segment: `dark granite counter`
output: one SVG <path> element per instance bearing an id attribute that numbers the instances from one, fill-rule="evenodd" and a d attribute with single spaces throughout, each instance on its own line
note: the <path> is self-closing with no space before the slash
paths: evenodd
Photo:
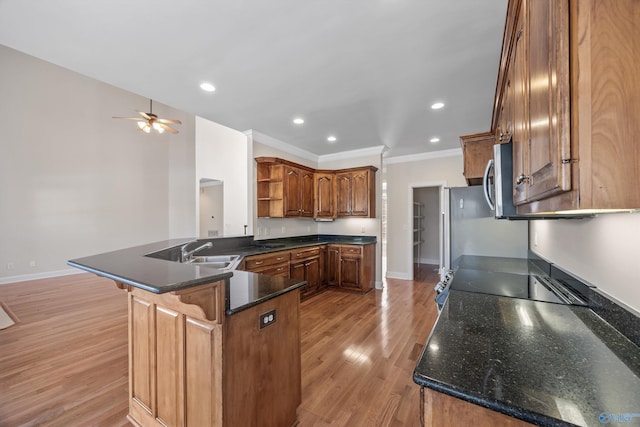
<path id="1" fill-rule="evenodd" d="M 226 312 L 231 314 L 258 304 L 269 299 L 303 286 L 306 282 L 293 279 L 263 275 L 240 271 L 222 270 L 208 266 L 178 262 L 181 244 L 197 241 L 194 239 L 173 239 L 71 260 L 67 264 L 153 293 L 162 293 L 180 290 L 225 279 L 227 286 Z M 213 247 L 199 251 L 197 255 L 236 255 L 245 256 L 329 243 L 340 244 L 363 245 L 376 243 L 376 237 L 359 236 L 313 235 L 278 239 L 260 240 L 254 241 L 252 236 L 216 239 L 199 239 L 198 243 L 213 242 Z M 195 242 L 189 248 L 198 247 Z"/>
<path id="2" fill-rule="evenodd" d="M 620 425 L 640 425 L 640 348 L 588 307 L 581 307 L 471 292 L 457 291 L 452 289 L 414 371 L 414 381 L 418 384 L 538 425 L 549 426 L 579 425 L 583 426 Z M 627 420 L 619 425 L 614 420 Z"/>
<path id="3" fill-rule="evenodd" d="M 68 265 L 154 293 L 162 293 L 181 290 L 216 281 L 224 280 L 226 285 L 226 314 L 232 314 L 253 306 L 303 286 L 305 281 L 262 275 L 240 271 L 219 270 L 205 265 L 187 264 L 150 257 L 145 255 L 168 248 L 179 246 L 194 239 L 177 239 L 124 249 L 68 261 Z"/>

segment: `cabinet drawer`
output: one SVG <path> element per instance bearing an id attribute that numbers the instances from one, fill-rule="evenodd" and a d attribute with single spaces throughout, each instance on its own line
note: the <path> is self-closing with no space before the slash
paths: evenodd
<path id="1" fill-rule="evenodd" d="M 342 246 L 341 249 L 341 255 L 348 255 L 361 256 L 362 254 L 362 246 Z"/>
<path id="2" fill-rule="evenodd" d="M 276 265 L 272 265 L 260 268 L 256 268 L 252 270 L 252 272 L 274 276 L 290 277 L 289 270 L 290 269 L 289 262 L 284 263 Z"/>
<path id="3" fill-rule="evenodd" d="M 320 248 L 318 247 L 312 247 L 310 248 L 305 248 L 297 250 L 294 250 L 290 252 L 290 257 L 291 261 L 308 258 L 308 257 L 319 256 L 320 252 Z"/>
<path id="4" fill-rule="evenodd" d="M 246 258 L 245 263 L 245 269 L 248 271 L 253 271 L 257 268 L 261 268 L 267 266 L 278 264 L 289 261 L 289 254 L 287 250 L 279 252 L 261 255 L 252 256 Z"/>

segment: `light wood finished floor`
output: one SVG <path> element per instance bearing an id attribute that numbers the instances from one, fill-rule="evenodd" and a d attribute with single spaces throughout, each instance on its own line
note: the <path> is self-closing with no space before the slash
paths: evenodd
<path id="1" fill-rule="evenodd" d="M 0 426 L 127 426 L 127 324 L 126 293 L 116 288 L 112 281 L 89 274 L 80 274 L 63 277 L 0 286 L 0 298 L 19 319 L 19 323 L 0 332 Z M 421 266 L 420 282 L 389 280 L 387 288 L 360 295 L 329 291 L 301 303 L 302 373 L 302 403 L 298 410 L 300 427 L 315 426 L 419 426 L 419 388 L 412 380 L 412 372 L 436 317 L 433 288 L 437 277 L 434 266 Z"/>

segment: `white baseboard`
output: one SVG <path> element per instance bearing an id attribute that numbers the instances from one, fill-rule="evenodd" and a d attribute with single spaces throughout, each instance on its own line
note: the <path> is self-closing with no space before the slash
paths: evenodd
<path id="1" fill-rule="evenodd" d="M 61 270 L 55 271 L 21 275 L 12 276 L 4 277 L 0 277 L 0 285 L 18 282 L 43 279 L 56 277 L 74 274 L 86 273 L 87 272 L 82 270 L 76 269 L 69 269 L 65 270 Z"/>
<path id="2" fill-rule="evenodd" d="M 392 272 L 388 271 L 386 272 L 386 276 L 387 278 L 396 279 L 407 280 L 411 280 L 411 278 L 409 274 L 400 272 Z"/>
<path id="3" fill-rule="evenodd" d="M 419 261 L 420 264 L 432 264 L 439 265 L 440 261 L 439 259 L 434 259 L 420 258 Z"/>

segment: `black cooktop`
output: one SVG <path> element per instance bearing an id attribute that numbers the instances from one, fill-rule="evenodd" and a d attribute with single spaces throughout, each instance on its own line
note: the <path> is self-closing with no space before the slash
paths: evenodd
<path id="1" fill-rule="evenodd" d="M 559 281 L 545 275 L 527 274 L 520 274 L 479 270 L 472 269 L 458 268 L 455 272 L 450 284 L 450 289 L 454 290 L 488 294 L 562 304 L 587 305 L 585 297 L 576 290 Z"/>

